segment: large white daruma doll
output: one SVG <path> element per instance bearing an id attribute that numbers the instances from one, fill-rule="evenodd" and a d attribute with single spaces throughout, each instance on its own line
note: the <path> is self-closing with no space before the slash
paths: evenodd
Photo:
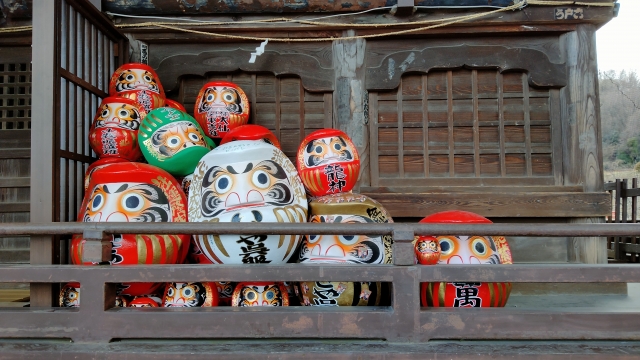
<path id="1" fill-rule="evenodd" d="M 231 142 L 217 147 L 202 158 L 196 168 L 189 192 L 189 222 L 307 222 L 307 201 L 303 185 L 294 166 L 281 150 L 265 142 L 244 140 Z M 255 263 L 285 263 L 294 253 L 301 240 L 299 235 L 212 235 L 197 236 L 196 241 L 203 253 L 214 263 L 232 264 Z"/>

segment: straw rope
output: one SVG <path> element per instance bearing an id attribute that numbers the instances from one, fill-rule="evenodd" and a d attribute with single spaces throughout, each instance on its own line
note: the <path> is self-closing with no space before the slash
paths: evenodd
<path id="1" fill-rule="evenodd" d="M 495 10 L 476 14 L 450 17 L 445 19 L 423 20 L 412 22 L 406 22 L 379 24 L 355 24 L 302 20 L 286 18 L 279 18 L 260 20 L 188 23 L 188 26 L 206 26 L 252 24 L 287 23 L 297 23 L 305 25 L 322 26 L 334 26 L 358 28 L 372 28 L 406 26 L 412 26 L 428 24 L 435 24 L 428 26 L 382 33 L 378 34 L 360 35 L 336 38 L 332 37 L 318 38 L 277 38 L 259 37 L 214 33 L 179 27 L 186 24 L 178 22 L 148 22 L 132 24 L 126 24 L 114 25 L 119 28 L 134 28 L 158 27 L 172 30 L 216 37 L 247 40 L 279 42 L 315 42 L 332 41 L 337 39 L 346 40 L 374 38 L 390 36 L 422 31 L 468 21 L 507 11 L 521 9 L 527 5 L 554 6 L 566 5 L 604 7 L 613 7 L 616 3 L 607 3 L 559 0 L 516 0 L 513 5 Z M 0 28 L 0 33 L 12 33 L 32 30 L 32 26 L 21 26 L 17 27 Z"/>

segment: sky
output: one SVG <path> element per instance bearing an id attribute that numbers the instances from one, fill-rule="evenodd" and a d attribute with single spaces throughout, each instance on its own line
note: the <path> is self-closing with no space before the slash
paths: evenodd
<path id="1" fill-rule="evenodd" d="M 620 11 L 618 17 L 613 19 L 608 23 L 599 29 L 596 34 L 598 61 L 598 67 L 600 71 L 613 70 L 619 72 L 622 70 L 640 72 L 640 49 L 638 40 L 640 37 L 640 19 L 634 15 L 640 14 L 640 0 L 617 0 L 620 4 Z"/>

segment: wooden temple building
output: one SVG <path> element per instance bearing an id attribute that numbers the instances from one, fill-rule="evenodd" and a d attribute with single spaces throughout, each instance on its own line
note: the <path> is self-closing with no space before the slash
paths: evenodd
<path id="1" fill-rule="evenodd" d="M 390 212 L 396 222 L 414 223 L 423 217 L 442 210 L 469 210 L 500 224 L 600 224 L 611 212 L 611 199 L 604 186 L 595 32 L 618 14 L 618 4 L 611 0 L 567 1 L 461 0 L 379 0 L 361 1 L 279 0 L 230 1 L 170 0 L 4 0 L 0 29 L 33 25 L 33 30 L 0 34 L 0 222 L 74 222 L 82 199 L 84 170 L 95 159 L 84 136 L 114 68 L 123 62 L 145 62 L 157 71 L 168 97 L 182 103 L 190 113 L 201 85 L 217 78 L 236 82 L 247 92 L 251 105 L 250 123 L 262 125 L 275 132 L 286 155 L 293 159 L 304 136 L 319 128 L 339 128 L 351 136 L 361 155 L 362 167 L 356 191 L 380 201 Z M 514 263 L 555 266 L 608 263 L 605 237 L 565 236 L 538 238 L 523 236 L 509 237 Z M 68 263 L 67 238 L 38 235 L 0 239 L 0 262 L 43 264 Z M 57 294 L 50 284 L 31 284 L 31 301 L 44 306 Z M 624 283 L 606 283 L 604 288 L 588 287 L 585 280 L 572 291 L 626 292 Z M 530 282 L 513 291 L 561 291 L 557 288 Z M 250 61 L 263 39 L 269 39 L 262 52 Z"/>

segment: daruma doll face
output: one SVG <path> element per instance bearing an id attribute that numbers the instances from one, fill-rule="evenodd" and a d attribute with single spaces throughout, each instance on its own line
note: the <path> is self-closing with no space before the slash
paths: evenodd
<path id="1" fill-rule="evenodd" d="M 137 136 L 141 121 L 146 115 L 145 109 L 139 104 L 133 100 L 120 97 L 108 97 L 103 100 L 97 112 L 89 132 L 89 138 L 91 147 L 100 158 L 115 157 L 133 161 L 138 160 L 142 155 L 138 144 L 138 140 Z"/>
<path id="2" fill-rule="evenodd" d="M 204 85 L 197 97 L 194 112 L 195 117 L 210 138 L 222 138 L 232 129 L 247 123 L 249 116 L 249 102 L 247 97 L 243 90 L 237 85 L 231 82 L 215 81 Z"/>
<path id="3" fill-rule="evenodd" d="M 165 100 L 165 94 L 161 84 L 157 75 L 153 69 L 147 65 L 138 63 L 129 63 L 123 65 L 114 72 L 110 80 L 109 91 L 110 96 L 116 96 L 125 97 L 136 101 L 142 105 L 148 113 L 153 109 L 164 106 Z"/>
<path id="4" fill-rule="evenodd" d="M 186 176 L 193 172 L 198 161 L 214 147 L 213 141 L 205 136 L 203 131 L 194 118 L 182 111 L 168 107 L 163 107 L 150 112 L 142 122 L 138 137 L 142 152 L 146 160 L 151 164 L 159 167 L 176 176 Z"/>
<path id="5" fill-rule="evenodd" d="M 318 196 L 351 191 L 355 185 L 359 176 L 360 164 L 359 156 L 355 147 L 348 136 L 343 131 L 332 129 L 322 129 L 308 135 L 299 147 L 297 157 L 297 166 L 307 190 L 312 196 Z"/>
<path id="6" fill-rule="evenodd" d="M 307 235 L 300 251 L 299 262 L 341 262 L 357 264 L 375 264 L 392 263 L 392 245 L 391 237 L 387 235 L 383 236 L 353 235 Z M 310 202 L 310 222 L 323 223 L 350 223 L 354 224 L 381 223 L 394 222 L 380 203 L 364 195 L 348 193 L 341 193 L 314 198 Z"/>
<path id="7" fill-rule="evenodd" d="M 511 290 L 511 283 L 447 283 L 441 282 L 439 283 L 421 283 L 421 300 L 423 306 L 434 307 L 499 307 L 505 305 Z M 472 236 L 446 235 L 426 238 L 436 239 L 441 250 L 438 264 L 468 264 L 472 265 L 487 264 L 511 264 L 512 260 L 510 251 L 506 239 L 500 236 L 484 236 L 478 235 Z M 420 223 L 451 223 L 490 224 L 491 221 L 477 214 L 464 211 L 445 211 L 425 217 Z"/>
<path id="8" fill-rule="evenodd" d="M 439 262 L 441 264 L 500 264 L 501 262 L 496 245 L 492 237 L 476 236 L 437 236 L 439 245 L 442 250 Z"/>
<path id="9" fill-rule="evenodd" d="M 202 158 L 195 170 L 189 191 L 189 221 L 196 222 L 307 222 L 307 204 L 305 192 L 294 166 L 280 150 L 264 142 L 242 140 L 228 143 L 217 147 Z M 197 236 L 199 248 L 214 263 L 283 263 L 289 259 L 300 242 L 301 235 L 254 235 L 213 235 Z"/>
<path id="10" fill-rule="evenodd" d="M 282 283 L 239 283 L 234 290 L 232 297 L 231 306 L 242 307 L 265 306 L 288 306 L 289 302 L 288 293 L 285 287 Z"/>
<path id="11" fill-rule="evenodd" d="M 178 282 L 176 283 L 167 283 L 164 294 L 163 301 L 164 307 L 210 307 L 218 305 L 218 291 L 214 282 L 198 282 L 184 283 Z"/>

